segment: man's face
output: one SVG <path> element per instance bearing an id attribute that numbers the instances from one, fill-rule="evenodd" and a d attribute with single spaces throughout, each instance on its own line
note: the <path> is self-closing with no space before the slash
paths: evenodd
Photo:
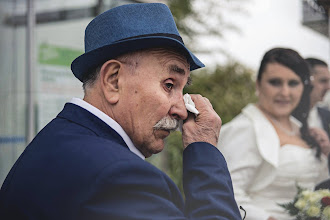
<path id="1" fill-rule="evenodd" d="M 313 88 L 310 96 L 311 98 L 311 103 L 313 103 L 313 105 L 320 101 L 322 101 L 326 93 L 330 88 L 330 75 L 329 71 L 327 67 L 322 65 L 315 65 L 312 71 L 313 80 L 312 81 Z"/>
<path id="2" fill-rule="evenodd" d="M 165 117 L 169 117 L 173 119 L 182 120 L 187 119 L 187 112 L 183 100 L 183 88 L 187 83 L 190 75 L 189 66 L 185 58 L 173 52 L 165 50 L 154 50 L 156 51 L 142 52 L 138 59 L 132 64 L 123 64 L 125 68 L 136 69 L 133 71 L 124 71 L 120 77 L 118 82 L 120 93 L 120 97 L 117 105 L 120 115 L 116 115 L 116 121 L 120 124 L 131 139 L 136 147 L 147 157 L 148 157 L 163 150 L 164 146 L 164 140 L 171 132 L 166 129 L 155 129 L 154 127 L 159 121 Z"/>

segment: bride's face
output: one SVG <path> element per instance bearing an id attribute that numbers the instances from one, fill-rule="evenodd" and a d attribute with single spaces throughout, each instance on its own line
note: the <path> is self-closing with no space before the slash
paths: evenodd
<path id="1" fill-rule="evenodd" d="M 294 72 L 290 69 L 278 63 L 269 63 L 266 67 L 259 82 L 257 81 L 256 87 L 259 99 L 258 103 L 259 107 L 266 111 L 271 115 L 276 118 L 285 117 L 289 117 L 292 112 L 298 104 L 302 95 L 304 87 L 302 82 L 299 76 Z"/>

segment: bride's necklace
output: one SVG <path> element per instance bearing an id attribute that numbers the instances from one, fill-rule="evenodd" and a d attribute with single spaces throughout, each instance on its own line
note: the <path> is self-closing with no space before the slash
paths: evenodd
<path id="1" fill-rule="evenodd" d="M 274 118 L 270 116 L 268 117 L 270 118 L 272 122 L 274 122 L 279 129 L 289 136 L 296 136 L 297 134 L 297 133 L 296 129 L 293 128 L 290 130 L 282 126 L 280 122 Z"/>
<path id="2" fill-rule="evenodd" d="M 258 104 L 259 109 L 266 115 L 269 116 L 266 118 L 268 118 L 282 131 L 289 136 L 294 136 L 298 135 L 298 133 L 297 129 L 296 129 L 292 126 L 291 125 L 292 129 L 290 130 L 282 126 L 280 122 L 269 114 L 268 112 L 259 105 Z"/>

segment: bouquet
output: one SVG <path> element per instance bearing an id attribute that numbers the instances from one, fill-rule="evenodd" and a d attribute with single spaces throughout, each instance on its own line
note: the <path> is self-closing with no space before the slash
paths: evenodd
<path id="1" fill-rule="evenodd" d="M 330 191 L 327 189 L 322 189 L 314 191 L 301 188 L 301 187 L 297 186 L 298 192 L 293 201 L 285 204 L 278 204 L 282 207 L 287 211 L 290 215 L 295 217 L 295 220 L 330 220 Z"/>

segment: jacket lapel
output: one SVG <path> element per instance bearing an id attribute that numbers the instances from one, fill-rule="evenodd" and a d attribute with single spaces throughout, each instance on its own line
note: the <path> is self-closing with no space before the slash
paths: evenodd
<path id="1" fill-rule="evenodd" d="M 57 117 L 66 119 L 80 126 L 82 126 L 91 131 L 97 136 L 105 138 L 113 141 L 114 140 L 118 143 L 123 146 L 128 147 L 120 135 L 115 131 L 107 124 L 90 112 L 82 108 L 81 107 L 71 103 L 66 103 L 63 110 L 59 113 Z"/>
<path id="2" fill-rule="evenodd" d="M 330 138 L 330 111 L 327 110 L 319 107 L 317 109 L 321 119 L 322 123 L 322 125 L 324 129 L 327 133 Z"/>
<path id="3" fill-rule="evenodd" d="M 278 157 L 280 145 L 279 139 L 275 130 L 273 126 L 258 108 L 254 104 L 250 104 L 245 107 L 241 112 L 248 117 L 252 122 L 255 131 L 257 146 L 262 157 L 266 161 L 272 165 L 272 166 L 277 167 L 279 158 Z"/>

